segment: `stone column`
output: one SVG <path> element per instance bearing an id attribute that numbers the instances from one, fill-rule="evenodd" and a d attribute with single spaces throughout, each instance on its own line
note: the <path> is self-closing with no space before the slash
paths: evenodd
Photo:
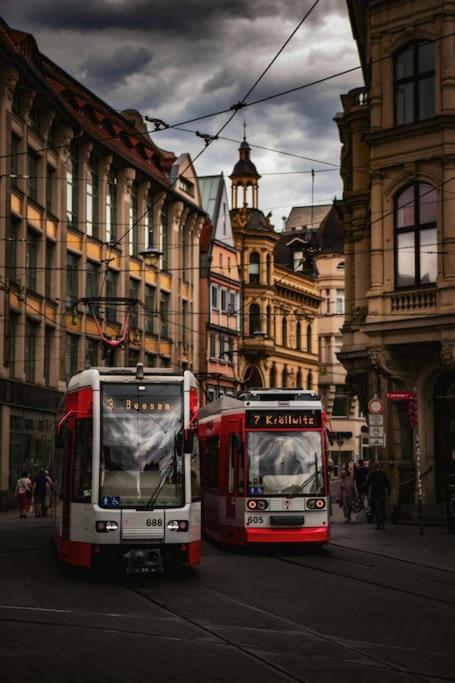
<path id="1" fill-rule="evenodd" d="M 374 173 L 372 177 L 371 202 L 371 213 L 372 217 L 371 232 L 371 291 L 379 293 L 383 290 L 384 280 L 384 236 L 383 223 L 384 219 L 383 202 L 383 173 Z M 367 261 L 367 254 L 365 254 L 365 261 Z"/>

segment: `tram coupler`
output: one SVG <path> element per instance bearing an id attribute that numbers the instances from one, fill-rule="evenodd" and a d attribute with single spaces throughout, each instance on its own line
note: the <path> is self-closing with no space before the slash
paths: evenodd
<path id="1" fill-rule="evenodd" d="M 129 575 L 163 574 L 163 564 L 161 550 L 157 548 L 155 549 L 132 549 L 123 556 L 127 563 L 126 573 Z"/>

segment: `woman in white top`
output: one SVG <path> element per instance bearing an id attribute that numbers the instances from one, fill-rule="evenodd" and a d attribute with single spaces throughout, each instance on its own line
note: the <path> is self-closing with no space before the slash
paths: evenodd
<path id="1" fill-rule="evenodd" d="M 16 498 L 17 498 L 20 512 L 20 518 L 27 518 L 27 513 L 30 508 L 31 495 L 32 489 L 32 483 L 27 471 L 23 471 L 21 477 L 17 480 L 15 492 Z"/>

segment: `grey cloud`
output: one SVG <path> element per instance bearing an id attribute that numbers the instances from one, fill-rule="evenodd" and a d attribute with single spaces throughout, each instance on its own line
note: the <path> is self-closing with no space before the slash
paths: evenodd
<path id="1" fill-rule="evenodd" d="M 79 66 L 78 68 L 84 75 L 89 85 L 100 86 L 107 83 L 110 87 L 114 87 L 125 80 L 129 75 L 139 72 L 152 61 L 152 53 L 143 46 L 127 46 L 116 49 L 107 55 L 104 51 L 102 54 L 89 54 Z"/>

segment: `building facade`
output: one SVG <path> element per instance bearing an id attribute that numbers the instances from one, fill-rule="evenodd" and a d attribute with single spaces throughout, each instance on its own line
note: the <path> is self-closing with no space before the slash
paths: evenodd
<path id="1" fill-rule="evenodd" d="M 201 190 L 202 205 L 209 218 L 204 225 L 200 240 L 200 314 L 199 318 L 200 342 L 199 378 L 201 382 L 203 399 L 206 403 L 212 401 L 223 395 L 234 396 L 240 387 L 239 366 L 239 346 L 241 305 L 240 276 L 238 264 L 239 254 L 235 246 L 230 217 L 225 178 L 221 175 L 200 177 L 199 182 Z"/>
<path id="2" fill-rule="evenodd" d="M 260 175 L 250 157 L 251 150 L 245 138 L 239 149 L 239 158 L 230 177 L 232 182 L 232 204 L 231 217 L 236 246 L 242 256 L 240 266 L 242 289 L 242 335 L 240 343 L 240 375 L 244 385 L 258 387 L 298 387 L 308 389 L 317 389 L 318 377 L 317 333 L 317 317 L 320 301 L 314 277 L 301 271 L 296 265 L 295 247 L 277 233 L 270 222 L 270 216 L 265 216 L 258 207 Z"/>
<path id="3" fill-rule="evenodd" d="M 317 279 L 317 285 L 321 301 L 318 317 L 319 390 L 329 420 L 332 437 L 328 448 L 335 476 L 344 464 L 368 457 L 368 436 L 366 422 L 360 411 L 358 398 L 347 391 L 346 384 L 346 371 L 336 355 L 341 351 L 345 308 L 345 294 L 344 271 L 345 266 L 343 226 L 336 208 L 333 204 L 293 207 L 286 222 L 285 232 L 296 246 L 296 259 L 306 257 Z M 305 268 L 306 264 L 302 262 L 300 267 Z"/>
<path id="4" fill-rule="evenodd" d="M 197 184 L 191 163 L 157 147 L 148 135 L 138 112 L 117 113 L 39 52 L 33 37 L 0 23 L 1 86 L 0 99 L 0 243 L 2 270 L 0 300 L 0 506 L 10 500 L 16 478 L 22 469 L 49 465 L 53 446 L 53 418 L 68 377 L 87 366 L 103 364 L 97 321 L 109 337 L 120 336 L 126 308 L 98 302 L 89 307 L 80 303 L 81 297 L 127 297 L 143 303 L 131 308 L 129 335 L 108 361 L 116 365 L 127 365 L 141 361 L 150 366 L 192 367 L 192 358 L 197 357 L 199 338 L 193 320 L 199 304 L 199 257 L 198 240 L 204 217 L 200 206 Z M 148 265 L 140 253 L 150 245 L 163 252 L 159 263 Z"/>
<path id="5" fill-rule="evenodd" d="M 336 117 L 342 143 L 341 167 L 344 189 L 341 205 L 345 232 L 346 312 L 341 357 L 351 389 L 360 397 L 363 409 L 374 394 L 384 398 L 386 445 L 377 449 L 377 457 L 385 462 L 392 480 L 394 513 L 401 518 L 415 513 L 417 465 L 416 452 L 416 429 L 411 428 L 406 401 L 387 401 L 386 391 L 417 391 L 424 510 L 427 516 L 444 516 L 449 477 L 455 475 L 455 248 L 455 159 L 454 154 L 455 76 L 454 47 L 455 3 L 451 0 L 392 0 L 388 2 L 348 2 L 351 24 L 362 63 L 365 86 L 342 96 L 343 112 Z"/>

